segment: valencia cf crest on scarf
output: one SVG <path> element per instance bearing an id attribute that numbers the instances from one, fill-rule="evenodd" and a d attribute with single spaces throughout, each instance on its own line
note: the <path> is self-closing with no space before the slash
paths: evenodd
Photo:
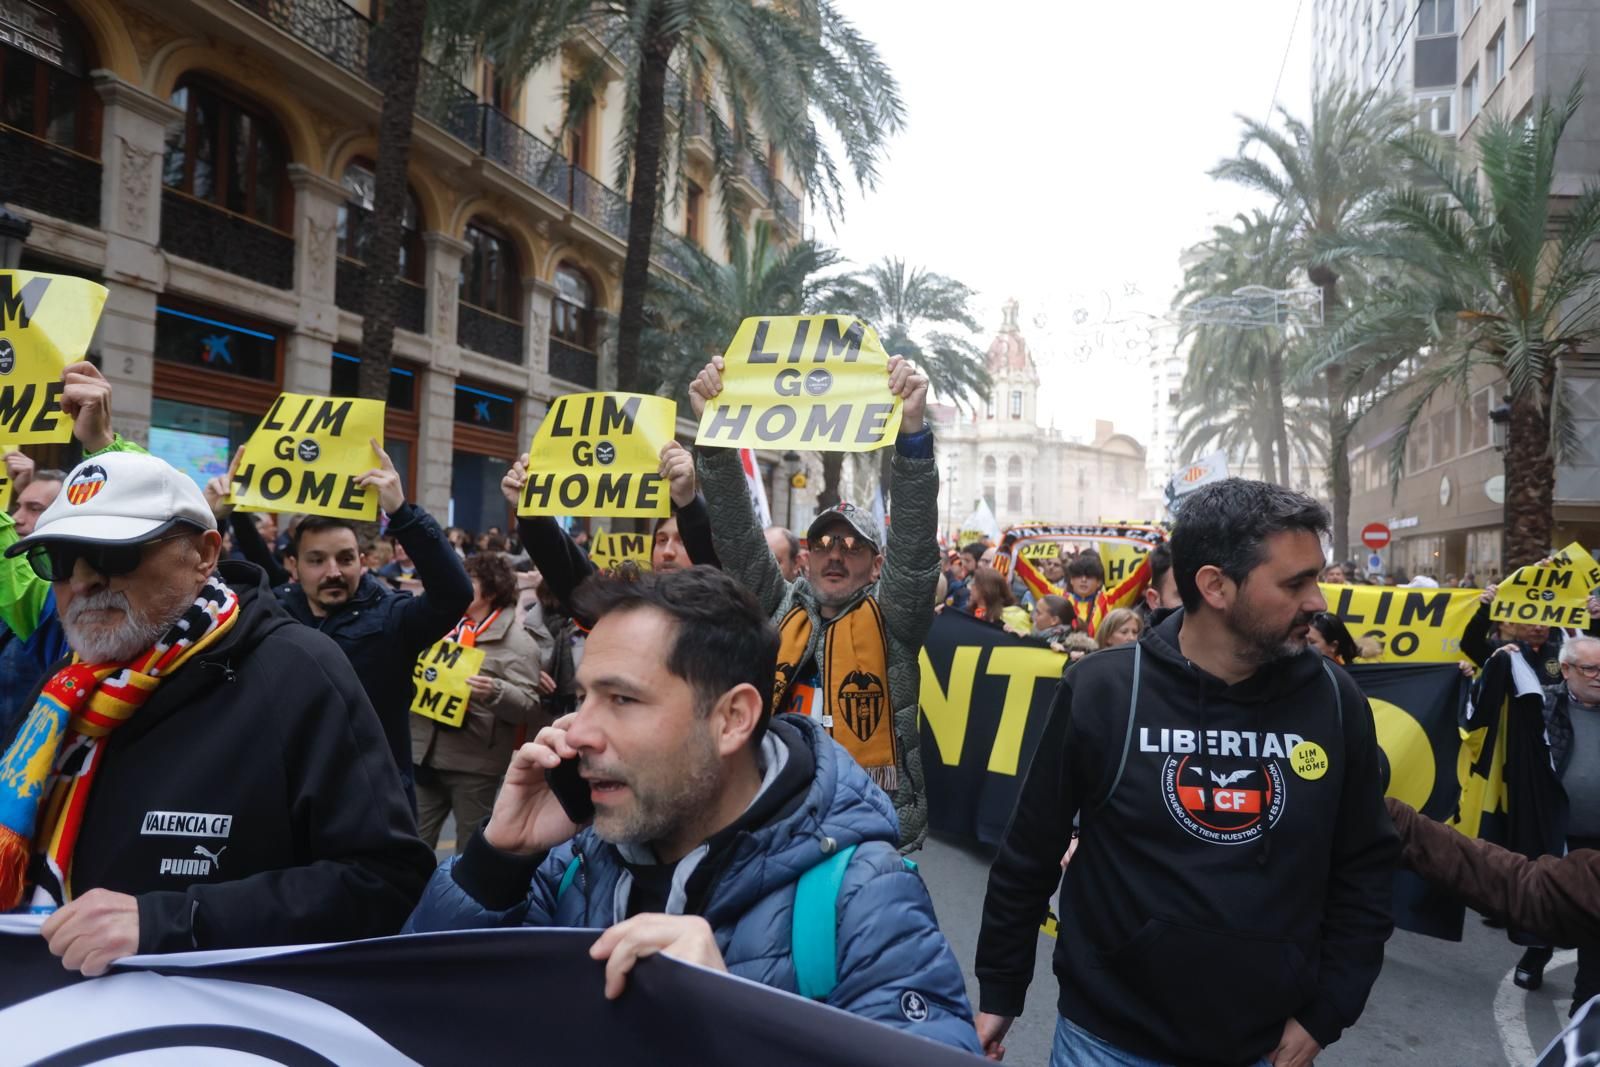
<path id="1" fill-rule="evenodd" d="M 883 720 L 886 709 L 886 694 L 882 679 L 867 671 L 853 671 L 845 676 L 838 690 L 836 704 L 839 716 L 857 738 L 865 742 L 877 731 Z"/>

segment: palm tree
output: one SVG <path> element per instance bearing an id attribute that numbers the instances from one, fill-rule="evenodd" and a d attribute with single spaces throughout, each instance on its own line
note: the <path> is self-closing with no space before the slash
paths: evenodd
<path id="1" fill-rule="evenodd" d="M 623 389 L 637 388 L 652 243 L 668 173 L 675 175 L 674 191 L 682 191 L 691 128 L 702 116 L 729 241 L 740 225 L 742 181 L 754 184 L 775 204 L 783 194 L 772 175 L 774 154 L 787 161 L 814 203 L 833 216 L 841 206 L 845 180 L 820 126 L 828 125 L 836 136 L 851 178 L 862 189 L 875 185 L 879 157 L 888 138 L 902 127 L 904 115 L 897 84 L 876 50 L 837 9 L 835 0 L 802 0 L 778 4 L 750 0 L 548 0 L 537 3 L 508 3 L 503 0 L 454 0 L 468 9 L 463 24 L 474 28 L 503 76 L 517 79 L 576 39 L 592 42 L 576 78 L 567 86 L 564 134 L 575 127 L 619 58 L 626 68 L 617 183 L 632 188 L 617 340 L 618 382 Z M 678 116 L 675 132 L 668 129 L 668 113 Z"/>
<path id="2" fill-rule="evenodd" d="M 1268 399 L 1270 387 L 1263 376 L 1241 367 L 1240 373 L 1224 378 L 1211 378 L 1202 392 L 1191 391 L 1186 373 L 1185 395 L 1202 397 L 1187 407 L 1178 429 L 1179 462 L 1186 464 L 1209 452 L 1220 449 L 1247 462 L 1254 455 L 1266 479 L 1291 487 L 1293 459 L 1300 463 L 1305 481 L 1309 481 L 1308 469 L 1326 460 L 1325 419 L 1319 403 L 1307 400 L 1291 402 L 1284 407 L 1282 421 L 1274 419 Z M 1292 453 L 1286 449 L 1275 470 L 1273 462 L 1274 438 L 1284 427 L 1295 445 Z"/>
<path id="3" fill-rule="evenodd" d="M 1376 292 L 1326 339 L 1322 362 L 1333 367 L 1362 349 L 1410 352 L 1410 376 L 1393 393 L 1406 404 L 1390 463 L 1394 479 L 1412 423 L 1437 391 L 1452 386 L 1464 392 L 1474 369 L 1488 366 L 1506 379 L 1511 410 L 1505 467 L 1505 568 L 1538 561 L 1552 546 L 1555 464 L 1560 451 L 1574 443 L 1565 407 L 1562 359 L 1600 343 L 1600 271 L 1588 259 L 1600 235 L 1600 188 L 1591 184 L 1552 213 L 1557 157 L 1563 133 L 1582 102 L 1581 84 L 1559 106 L 1546 97 L 1531 122 L 1486 115 L 1475 141 L 1476 167 L 1433 137 L 1415 134 L 1400 140 L 1405 154 L 1437 185 L 1426 190 L 1404 187 L 1389 191 L 1378 207 L 1382 228 L 1366 239 L 1326 249 L 1325 257 L 1364 256 L 1391 265 L 1397 276 Z"/>
<path id="4" fill-rule="evenodd" d="M 1341 310 L 1340 278 L 1347 265 L 1344 259 L 1318 254 L 1325 247 L 1338 246 L 1370 225 L 1376 200 L 1397 178 L 1397 163 L 1390 140 L 1410 127 L 1416 111 L 1402 96 L 1360 93 L 1336 84 L 1314 95 L 1309 125 L 1280 108 L 1281 132 L 1268 124 L 1240 116 L 1244 129 L 1238 154 L 1214 167 L 1212 175 L 1267 193 L 1295 223 L 1299 236 L 1299 258 L 1312 284 L 1322 289 L 1324 322 L 1337 323 Z M 1348 454 L 1343 444 L 1347 436 L 1348 383 L 1340 363 L 1326 363 L 1322 369 L 1327 402 L 1328 439 L 1331 443 L 1329 471 L 1335 559 L 1347 558 L 1350 493 Z M 1257 160 L 1248 154 L 1255 145 L 1267 150 L 1267 160 Z"/>
<path id="5" fill-rule="evenodd" d="M 981 329 L 970 307 L 976 291 L 953 278 L 907 264 L 900 258 L 887 256 L 861 272 L 837 279 L 820 297 L 829 310 L 854 314 L 873 325 L 886 352 L 912 360 L 928 375 L 932 394 L 961 406 L 979 403 L 989 397 L 991 381 L 983 356 L 971 338 Z M 825 453 L 823 459 L 824 484 L 817 503 L 820 509 L 836 504 L 843 454 Z M 885 449 L 880 459 L 881 484 L 887 492 L 890 450 Z"/>

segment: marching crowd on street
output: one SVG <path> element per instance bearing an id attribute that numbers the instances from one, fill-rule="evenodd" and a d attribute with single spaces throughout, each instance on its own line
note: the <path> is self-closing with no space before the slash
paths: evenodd
<path id="1" fill-rule="evenodd" d="M 342 519 L 234 511 L 226 476 L 204 487 L 116 432 L 110 384 L 87 362 L 66 368 L 61 399 L 84 459 L 69 471 L 39 469 L 22 451 L 5 455 L 15 499 L 0 534 L 0 911 L 32 911 L 64 967 L 96 977 L 123 956 L 517 925 L 593 929 L 607 997 L 625 996 L 630 969 L 657 952 L 795 993 L 924 1038 L 1000 1060 L 1012 1021 L 1027 1009 L 1041 922 L 1059 892 L 1053 1065 L 1308 1064 L 1357 1022 L 1383 963 L 1395 870 L 1411 869 L 1507 927 L 1524 949 L 1517 982 L 1536 988 L 1554 945 L 1579 947 L 1574 1014 L 1600 991 L 1600 633 L 1491 623 L 1492 584 L 1460 643 L 1481 676 L 1541 697 L 1538 833 L 1544 846 L 1530 854 L 1471 839 L 1386 797 L 1369 701 L 1343 667 L 1381 653 L 1330 613 L 1320 583 L 1364 580 L 1324 555 L 1330 515 L 1316 500 L 1268 483 L 1226 478 L 1188 494 L 1166 540 L 1115 583 L 1092 548 L 1041 561 L 1046 594 L 1018 583 L 1001 544 L 942 545 L 927 377 L 895 356 L 887 382 L 903 413 L 889 468 L 890 522 L 848 502 L 823 510 L 804 532 L 760 525 L 736 451 L 667 444 L 659 458 L 674 512 L 653 527 L 650 565 L 599 569 L 578 537 L 553 518 L 520 518 L 511 531 L 447 529 L 412 500 L 388 455 L 357 480 L 377 493 L 384 530 Z M 1066 667 L 989 879 L 975 961 L 976 1004 L 912 858 L 929 831 L 919 712 L 919 653 L 939 612 L 964 612 L 1025 642 L 1067 653 Z M 459 726 L 411 713 L 417 657 L 445 638 L 484 652 Z M 791 934 L 798 882 L 818 867 L 832 874 L 837 953 L 822 966 Z M 689 383 L 695 417 L 724 389 L 719 357 Z M 513 508 L 531 471 L 524 455 L 501 483 Z M 434 848 L 453 817 L 456 855 L 436 865 Z"/>

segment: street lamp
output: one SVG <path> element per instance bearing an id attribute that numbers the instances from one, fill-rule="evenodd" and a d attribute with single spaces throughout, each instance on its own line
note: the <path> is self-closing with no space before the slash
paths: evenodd
<path id="1" fill-rule="evenodd" d="M 1490 410 L 1489 415 L 1492 424 L 1491 431 L 1493 447 L 1498 451 L 1504 452 L 1506 448 L 1511 417 L 1510 396 L 1506 394 L 1501 405 Z"/>
<path id="2" fill-rule="evenodd" d="M 32 230 L 32 221 L 12 212 L 0 204 L 0 269 L 14 270 L 19 267 L 23 248 Z"/>
<path id="3" fill-rule="evenodd" d="M 793 501 L 796 479 L 799 473 L 801 464 L 801 457 L 796 451 L 787 451 L 782 457 L 788 479 L 788 486 L 785 517 L 786 524 L 792 531 L 795 525 L 793 521 Z"/>

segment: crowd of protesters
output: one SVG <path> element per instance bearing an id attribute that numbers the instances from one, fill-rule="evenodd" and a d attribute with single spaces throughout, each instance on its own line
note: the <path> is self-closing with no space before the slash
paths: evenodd
<path id="1" fill-rule="evenodd" d="M 439 523 L 412 500 L 388 455 L 356 480 L 378 496 L 382 524 L 234 511 L 226 477 L 204 487 L 113 431 L 111 386 L 86 362 L 64 372 L 62 402 L 86 459 L 69 471 L 39 469 L 19 451 L 4 458 L 17 495 L 0 529 L 0 906 L 44 914 L 41 933 L 68 968 L 95 976 L 130 954 L 295 943 L 513 925 L 600 929 L 591 951 L 616 998 L 638 960 L 659 952 L 813 999 L 996 1060 L 1025 999 L 1046 902 L 1061 892 L 1053 1064 L 1213 1062 L 1303 1067 L 1359 1020 L 1392 928 L 1390 878 L 1403 863 L 1523 934 L 1518 984 L 1536 988 L 1553 944 L 1581 945 L 1574 1011 L 1600 992 L 1600 948 L 1591 909 L 1600 881 L 1600 639 L 1490 622 L 1491 584 L 1461 641 L 1480 688 L 1504 684 L 1537 702 L 1553 806 L 1543 855 L 1508 853 L 1445 830 L 1381 795 L 1377 735 L 1366 697 L 1342 668 L 1382 654 L 1329 611 L 1318 583 L 1366 580 L 1322 553 L 1330 518 L 1317 501 L 1275 486 L 1229 478 L 1193 493 L 1169 535 L 1114 581 L 1092 547 L 1040 560 L 1043 589 L 1020 581 L 1007 553 L 979 542 L 941 553 L 926 377 L 895 357 L 888 378 L 903 415 L 890 463 L 892 522 L 846 502 L 822 511 L 801 535 L 757 519 L 736 453 L 669 443 L 659 457 L 673 512 L 650 529 L 650 560 L 599 571 L 579 533 L 543 517 L 477 533 Z M 965 613 L 1022 641 L 1066 654 L 1067 666 L 989 879 L 976 955 L 977 1013 L 911 854 L 929 833 L 919 725 L 920 651 L 938 612 Z M 411 713 L 417 657 L 443 640 L 483 651 L 458 724 Z M 829 871 L 837 953 L 821 986 L 790 933 L 803 873 Z M 1295 782 L 1292 807 L 1273 783 L 1291 757 L 1335 770 Z M 689 384 L 695 414 L 723 390 L 719 358 Z M 508 469 L 501 490 L 514 505 L 530 473 L 526 455 Z M 453 818 L 455 855 L 436 865 L 433 851 Z M 1170 810 L 1148 798 L 1163 789 L 1195 794 Z M 1231 981 L 1194 983 L 1222 959 Z"/>

